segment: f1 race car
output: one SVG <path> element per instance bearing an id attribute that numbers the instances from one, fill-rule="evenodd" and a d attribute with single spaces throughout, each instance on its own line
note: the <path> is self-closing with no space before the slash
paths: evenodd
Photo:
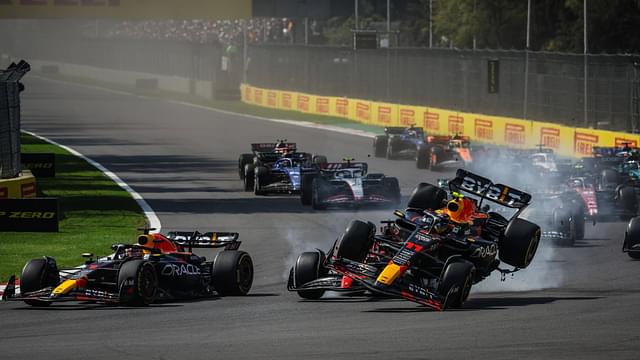
<path id="1" fill-rule="evenodd" d="M 532 194 L 536 200 L 533 204 L 521 213 L 521 218 L 534 222 L 540 225 L 542 231 L 541 236 L 543 241 L 549 241 L 561 246 L 573 246 L 576 240 L 580 240 L 584 239 L 585 229 L 585 214 L 583 201 L 579 194 L 571 190 L 559 192 L 537 192 Z"/>
<path id="2" fill-rule="evenodd" d="M 318 165 L 312 161 L 312 158 L 307 153 L 293 153 L 285 155 L 272 164 L 260 165 L 253 167 L 251 163 L 246 167 L 247 171 L 245 179 L 245 183 L 253 186 L 255 195 L 265 195 L 271 193 L 286 193 L 291 194 L 300 192 L 301 184 L 301 177 L 307 174 L 318 172 Z M 250 176 L 253 172 L 253 177 Z"/>
<path id="3" fill-rule="evenodd" d="M 628 254 L 631 258 L 636 259 L 640 259 L 640 217 L 633 217 L 629 222 L 625 234 L 622 251 Z"/>
<path id="4" fill-rule="evenodd" d="M 449 168 L 455 168 L 466 167 L 472 164 L 474 156 L 473 155 L 469 137 L 456 135 L 454 136 L 427 136 L 428 144 L 422 148 L 416 158 L 424 162 L 418 165 L 419 168 L 428 168 L 433 171 Z"/>
<path id="5" fill-rule="evenodd" d="M 469 294 L 472 284 L 479 282 L 495 271 L 507 274 L 527 267 L 534 258 L 541 236 L 540 226 L 517 217 L 530 203 L 531 198 L 529 194 L 501 184 L 495 184 L 489 180 L 459 168 L 455 179 L 449 181 L 451 200 L 446 201 L 447 193 L 438 187 L 428 184 L 420 184 L 413 192 L 405 212 L 395 211 L 396 219 L 383 222 L 382 232 L 378 235 L 374 224 L 357 220 L 352 221 L 327 254 L 319 250 L 301 254 L 290 271 L 288 290 L 297 292 L 302 298 L 317 299 L 326 291 L 350 291 L 350 286 L 363 287 L 372 293 L 402 298 L 439 310 L 462 307 Z M 490 210 L 485 201 L 512 210 L 514 214 L 508 218 Z M 500 262 L 513 266 L 514 270 L 500 269 Z"/>
<path id="6" fill-rule="evenodd" d="M 322 164 L 317 173 L 310 173 L 303 176 L 301 192 L 301 201 L 303 205 L 311 205 L 314 209 L 323 210 L 329 207 L 368 206 L 396 206 L 400 203 L 401 197 L 399 183 L 396 177 L 388 177 L 383 174 L 368 174 L 368 164 L 363 162 L 354 162 L 350 159 L 344 159 L 344 162 Z"/>
<path id="7" fill-rule="evenodd" d="M 386 127 L 384 130 L 385 134 L 376 136 L 373 142 L 374 155 L 377 157 L 386 157 L 387 159 L 404 158 L 415 158 L 416 162 L 418 168 L 426 168 L 428 163 L 428 151 L 423 129 L 412 125 L 407 128 L 403 127 Z"/>
<path id="8" fill-rule="evenodd" d="M 23 301 L 31 306 L 47 306 L 54 302 L 75 301 L 138 306 L 146 305 L 158 300 L 186 299 L 211 296 L 246 295 L 250 290 L 253 280 L 253 262 L 248 253 L 239 250 L 238 233 L 222 232 L 171 232 L 166 235 L 149 233 L 147 229 L 144 234 L 140 235 L 136 244 L 112 244 L 113 255 L 95 259 L 93 254 L 82 254 L 88 260 L 79 268 L 59 269 L 54 258 L 46 257 L 31 260 L 24 266 L 20 279 L 20 295 L 15 294 L 16 276 L 11 276 L 2 299 Z M 193 253 L 192 248 L 223 248 L 211 262 Z"/>
<path id="9" fill-rule="evenodd" d="M 251 149 L 252 153 L 245 153 L 240 155 L 238 162 L 238 167 L 240 180 L 244 180 L 246 173 L 246 166 L 250 164 L 256 165 L 273 163 L 285 154 L 292 153 L 297 151 L 297 147 L 296 143 L 290 143 L 285 139 L 283 140 L 278 140 L 273 143 L 251 143 Z"/>

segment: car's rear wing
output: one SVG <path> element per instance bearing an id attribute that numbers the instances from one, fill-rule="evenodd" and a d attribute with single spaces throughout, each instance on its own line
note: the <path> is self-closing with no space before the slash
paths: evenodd
<path id="1" fill-rule="evenodd" d="M 352 162 L 345 162 L 325 163 L 320 165 L 320 170 L 327 172 L 333 172 L 342 170 L 347 169 L 355 169 L 353 168 L 361 169 L 365 174 L 368 169 L 368 164 L 364 162 Z"/>
<path id="2" fill-rule="evenodd" d="M 238 239 L 240 234 L 236 232 L 212 232 L 200 233 L 197 231 L 188 232 L 178 231 L 173 232 L 169 232 L 166 236 L 168 239 L 181 246 L 191 248 L 216 248 L 225 247 L 226 250 L 234 250 L 238 248 L 241 242 Z"/>
<path id="3" fill-rule="evenodd" d="M 501 184 L 494 184 L 491 180 L 462 169 L 458 169 L 455 178 L 449 182 L 450 190 L 458 192 L 469 193 L 510 208 L 520 209 L 528 206 L 531 201 L 531 195 L 520 190 Z"/>
<path id="4" fill-rule="evenodd" d="M 254 152 L 262 152 L 266 153 L 271 152 L 275 152 L 276 146 L 279 146 L 280 149 L 285 149 L 289 152 L 296 151 L 297 147 L 296 143 L 251 143 L 251 150 Z"/>

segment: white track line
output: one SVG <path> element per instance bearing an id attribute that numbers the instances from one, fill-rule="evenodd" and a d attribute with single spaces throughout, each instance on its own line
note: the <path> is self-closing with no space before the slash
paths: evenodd
<path id="1" fill-rule="evenodd" d="M 91 159 L 70 147 L 58 143 L 54 141 L 29 131 L 22 130 L 23 132 L 49 143 L 62 148 L 74 155 L 81 158 L 99 170 L 117 184 L 121 188 L 129 193 L 138 204 L 143 211 L 145 216 L 147 219 L 151 228 L 155 228 L 158 233 L 161 229 L 161 223 L 158 217 L 154 211 L 141 195 L 134 190 L 130 186 L 114 173 L 109 170 L 101 164 Z"/>

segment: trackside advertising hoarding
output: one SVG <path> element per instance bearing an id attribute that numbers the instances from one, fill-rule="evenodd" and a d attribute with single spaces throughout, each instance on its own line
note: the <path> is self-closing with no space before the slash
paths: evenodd
<path id="1" fill-rule="evenodd" d="M 167 19 L 233 19 L 250 18 L 252 14 L 252 0 L 246 0 L 145 0 L 0 0 L 0 18 L 24 19 L 39 18 L 74 18 L 97 19 L 152 19 L 156 20 Z"/>
<path id="2" fill-rule="evenodd" d="M 567 156 L 582 157 L 591 155 L 592 146 L 620 146 L 627 143 L 636 148 L 640 143 L 640 135 L 620 132 L 569 127 L 557 124 L 513 118 L 461 112 L 438 108 L 378 102 L 368 100 L 314 95 L 296 92 L 257 88 L 244 83 L 241 88 L 243 102 L 250 104 L 318 115 L 327 115 L 344 118 L 365 124 L 380 126 L 407 126 L 412 124 L 424 128 L 426 133 L 436 135 L 457 135 L 469 136 L 473 141 L 517 148 L 531 148 L 541 144 L 552 149 L 559 154 Z M 267 96 L 275 100 L 266 102 Z"/>
<path id="3" fill-rule="evenodd" d="M 33 198 L 29 199 L 0 199 L 0 231 L 33 232 L 57 232 L 59 229 L 59 208 L 57 198 Z"/>

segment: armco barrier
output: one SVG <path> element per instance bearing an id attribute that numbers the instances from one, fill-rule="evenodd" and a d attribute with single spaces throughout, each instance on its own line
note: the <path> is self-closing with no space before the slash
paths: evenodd
<path id="1" fill-rule="evenodd" d="M 618 132 L 581 128 L 574 128 L 556 124 L 505 117 L 459 112 L 443 109 L 421 106 L 394 104 L 358 99 L 323 96 L 296 92 L 257 88 L 247 84 L 241 85 L 242 101 L 249 104 L 312 114 L 338 117 L 374 126 L 405 126 L 413 124 L 424 128 L 428 134 L 449 135 L 457 134 L 467 136 L 478 142 L 520 148 L 529 148 L 540 144 L 553 149 L 560 155 L 579 157 L 591 155 L 592 146 L 619 146 L 627 142 L 636 148 L 640 143 L 640 135 Z"/>

